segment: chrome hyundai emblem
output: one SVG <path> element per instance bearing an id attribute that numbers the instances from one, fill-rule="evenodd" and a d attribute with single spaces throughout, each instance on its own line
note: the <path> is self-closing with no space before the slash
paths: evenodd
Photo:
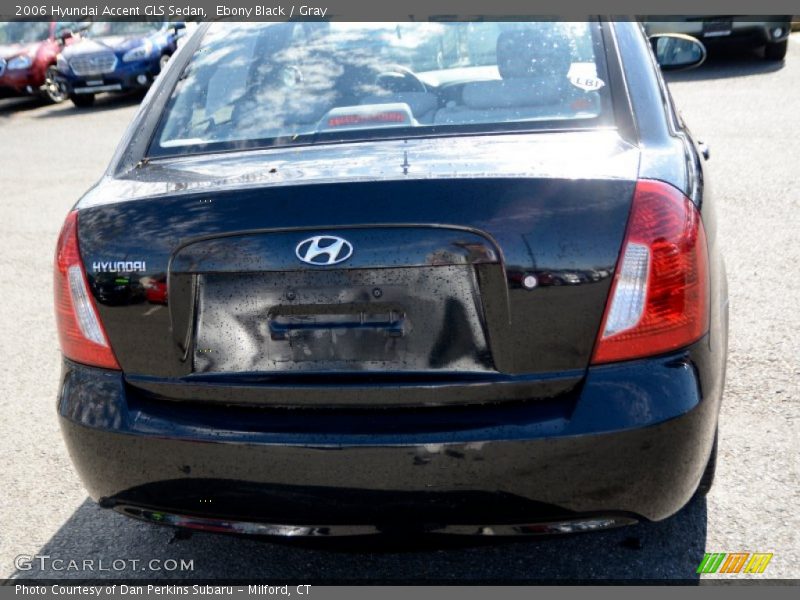
<path id="1" fill-rule="evenodd" d="M 298 259 L 305 263 L 318 266 L 328 266 L 340 263 L 348 259 L 353 253 L 353 247 L 351 243 L 341 237 L 321 235 L 308 238 L 300 242 L 296 247 L 296 255 Z"/>

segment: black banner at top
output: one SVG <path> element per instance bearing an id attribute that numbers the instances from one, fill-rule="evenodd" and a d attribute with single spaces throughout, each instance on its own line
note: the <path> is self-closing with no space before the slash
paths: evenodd
<path id="1" fill-rule="evenodd" d="M 168 20 L 201 21 L 224 19 L 240 21 L 262 21 L 303 20 L 376 21 L 498 19 L 530 16 L 581 19 L 590 14 L 666 16 L 670 15 L 721 14 L 789 15 L 800 11 L 797 0 L 669 0 L 471 0 L 414 0 L 370 2 L 363 0 L 310 0 L 296 3 L 291 0 L 275 0 L 269 3 L 250 0 L 175 0 L 164 2 L 156 0 L 0 0 L 0 20 Z"/>

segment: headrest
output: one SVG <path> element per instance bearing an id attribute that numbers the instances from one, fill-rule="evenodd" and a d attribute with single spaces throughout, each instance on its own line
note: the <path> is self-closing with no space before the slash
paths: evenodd
<path id="1" fill-rule="evenodd" d="M 527 29 L 504 31 L 498 36 L 496 53 L 498 69 L 502 78 L 506 79 L 555 76 L 567 76 L 572 60 L 570 40 L 558 23 L 541 23 Z"/>

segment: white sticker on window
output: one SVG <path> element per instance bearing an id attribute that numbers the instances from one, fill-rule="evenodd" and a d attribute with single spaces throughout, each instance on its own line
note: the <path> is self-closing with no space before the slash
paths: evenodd
<path id="1" fill-rule="evenodd" d="M 594 91 L 598 90 L 604 86 L 605 82 L 596 76 L 596 67 L 594 63 L 585 63 L 577 62 L 572 64 L 567 75 L 568 79 L 572 85 L 585 91 Z"/>
<path id="2" fill-rule="evenodd" d="M 580 76 L 573 76 L 569 77 L 569 80 L 572 85 L 586 91 L 597 91 L 605 85 L 604 81 L 595 77 L 588 77 L 578 75 Z"/>

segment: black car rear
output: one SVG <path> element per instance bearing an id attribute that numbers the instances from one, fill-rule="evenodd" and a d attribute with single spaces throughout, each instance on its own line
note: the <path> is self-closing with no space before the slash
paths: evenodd
<path id="1" fill-rule="evenodd" d="M 228 531 L 287 534 L 362 533 L 408 526 L 459 533 L 544 533 L 596 529 L 671 515 L 687 502 L 708 468 L 723 380 L 726 339 L 726 291 L 700 159 L 688 134 L 677 125 L 641 30 L 633 23 L 595 23 L 346 25 L 270 24 L 203 27 L 175 57 L 130 130 L 106 176 L 78 204 L 61 235 L 56 270 L 56 301 L 65 364 L 59 409 L 70 452 L 93 497 L 134 517 L 177 525 Z M 145 303 L 144 285 L 166 272 L 165 305 Z"/>

